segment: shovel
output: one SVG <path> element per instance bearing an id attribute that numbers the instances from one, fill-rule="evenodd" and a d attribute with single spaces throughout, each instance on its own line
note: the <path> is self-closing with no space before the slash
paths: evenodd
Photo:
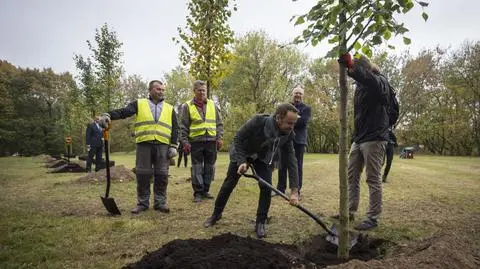
<path id="1" fill-rule="evenodd" d="M 332 226 L 332 228 L 328 228 L 326 224 L 323 221 L 323 220 L 301 205 L 298 204 L 294 206 L 299 209 L 317 222 L 327 233 L 326 240 L 333 244 L 338 245 L 339 240 L 338 239 L 338 235 L 335 226 Z M 263 179 L 257 175 L 253 165 L 249 165 L 252 171 L 252 174 L 242 174 L 246 177 L 253 178 L 261 184 L 265 186 L 280 196 L 285 200 L 290 201 L 289 197 L 288 197 L 282 192 L 277 189 Z M 350 232 L 350 236 L 349 249 L 351 249 L 358 241 L 358 235 Z"/>
<path id="2" fill-rule="evenodd" d="M 107 183 L 105 197 L 101 197 L 101 199 L 105 207 L 110 214 L 115 215 L 121 215 L 121 213 L 116 204 L 113 198 L 109 197 L 110 186 L 111 182 L 110 173 L 109 152 L 109 131 L 111 126 L 110 122 L 107 127 L 104 131 L 103 134 L 105 149 L 106 169 L 106 173 Z"/>

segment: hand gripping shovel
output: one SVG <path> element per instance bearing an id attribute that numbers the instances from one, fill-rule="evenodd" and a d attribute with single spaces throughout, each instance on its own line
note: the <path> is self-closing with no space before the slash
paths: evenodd
<path id="1" fill-rule="evenodd" d="M 327 233 L 326 240 L 333 244 L 338 245 L 338 237 L 336 229 L 333 225 L 331 229 L 326 226 L 326 224 L 319 217 L 315 215 L 310 211 L 298 203 L 295 207 L 299 209 L 317 222 Z M 287 201 L 291 201 L 285 194 L 274 187 L 256 174 L 256 172 L 252 165 L 250 165 L 251 171 L 252 169 L 252 174 L 242 174 L 246 177 L 253 178 L 261 184 L 269 188 L 269 189 L 277 194 Z M 357 243 L 358 239 L 358 235 L 350 233 L 350 237 L 349 248 L 350 249 Z"/>
<path id="2" fill-rule="evenodd" d="M 111 182 L 110 173 L 109 152 L 109 143 L 108 145 L 109 137 L 109 132 L 111 125 L 111 123 L 109 123 L 108 127 L 104 129 L 103 135 L 105 148 L 106 170 L 106 175 L 107 181 L 105 197 L 101 197 L 101 199 L 105 207 L 110 214 L 115 215 L 121 215 L 121 213 L 116 204 L 113 198 L 109 197 L 110 186 Z"/>

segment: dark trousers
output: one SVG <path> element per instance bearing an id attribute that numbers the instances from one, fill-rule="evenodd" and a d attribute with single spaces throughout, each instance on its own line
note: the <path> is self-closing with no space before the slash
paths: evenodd
<path id="1" fill-rule="evenodd" d="M 215 164 L 216 158 L 216 141 L 206 141 L 204 142 L 192 142 L 191 145 L 192 178 L 192 187 L 194 192 L 194 196 L 209 192 L 211 182 L 213 181 Z"/>
<path id="2" fill-rule="evenodd" d="M 298 178 L 299 182 L 298 189 L 300 193 L 300 191 L 302 187 L 303 177 L 303 161 L 305 150 L 305 145 L 301 144 L 298 144 L 294 143 L 295 154 L 297 159 L 298 173 Z M 278 178 L 277 189 L 284 193 L 285 193 L 286 189 L 287 181 L 287 165 L 284 165 L 287 163 L 286 156 L 281 155 L 280 158 L 281 161 L 279 167 L 278 174 Z"/>
<path id="3" fill-rule="evenodd" d="M 142 143 L 138 143 L 136 149 L 136 167 L 137 189 L 137 205 L 147 208 L 149 207 L 150 187 L 152 175 L 154 176 L 153 186 L 154 198 L 154 206 L 167 205 L 167 194 L 168 178 L 169 160 L 167 156 L 167 153 L 169 145 L 163 144 L 153 144 L 144 142 Z"/>
<path id="4" fill-rule="evenodd" d="M 188 159 L 188 155 L 187 153 L 183 151 L 183 148 L 179 148 L 178 156 L 177 167 L 181 167 L 180 166 L 182 160 L 182 156 L 184 160 L 184 167 L 187 167 Z"/>
<path id="5" fill-rule="evenodd" d="M 388 143 L 386 149 L 385 157 L 386 159 L 386 164 L 383 175 L 383 181 L 386 181 L 386 179 L 390 170 L 392 163 L 394 155 L 394 144 Z"/>
<path id="6" fill-rule="evenodd" d="M 93 162 L 93 158 L 95 155 L 95 171 L 99 171 L 102 167 L 102 161 L 103 147 L 101 146 L 97 147 L 91 147 L 89 153 L 88 151 L 88 156 L 86 165 L 86 169 L 89 173 L 91 171 L 91 167 Z"/>
<path id="7" fill-rule="evenodd" d="M 226 178 L 222 185 L 215 202 L 214 215 L 221 215 L 225 207 L 232 192 L 236 186 L 241 176 L 237 174 L 239 164 L 230 162 L 228 169 Z M 271 199 L 270 189 L 259 184 L 260 190 L 259 200 L 257 210 L 257 223 L 265 223 L 267 218 L 270 205 Z M 267 182 L 271 184 L 272 178 L 272 169 L 266 164 L 257 160 L 253 164 L 258 176 L 265 180 Z M 244 180 L 252 180 L 247 178 Z"/>

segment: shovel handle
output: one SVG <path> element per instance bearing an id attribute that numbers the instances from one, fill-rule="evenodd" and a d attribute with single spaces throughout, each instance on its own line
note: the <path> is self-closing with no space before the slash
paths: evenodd
<path id="1" fill-rule="evenodd" d="M 109 132 L 111 128 L 111 120 L 108 124 L 108 125 L 103 131 L 103 135 L 104 141 L 108 141 L 109 139 Z"/>
<path id="2" fill-rule="evenodd" d="M 279 195 L 284 199 L 288 201 L 290 201 L 290 200 L 285 194 L 274 187 L 256 174 L 256 172 L 252 165 L 249 166 L 252 170 L 252 174 L 243 174 L 245 177 L 252 178 L 259 182 L 261 184 L 265 186 Z M 299 204 L 295 205 L 295 207 L 296 207 L 316 221 L 329 235 L 336 237 L 338 235 L 337 234 L 327 227 L 325 223 L 318 217 L 310 211 L 301 205 Z"/>
<path id="3" fill-rule="evenodd" d="M 105 198 L 108 198 L 109 196 L 110 187 L 111 181 L 110 174 L 109 155 L 109 131 L 111 127 L 111 122 L 109 122 L 108 126 L 104 129 L 103 134 L 105 150 L 106 170 L 106 176 L 107 182 Z"/>

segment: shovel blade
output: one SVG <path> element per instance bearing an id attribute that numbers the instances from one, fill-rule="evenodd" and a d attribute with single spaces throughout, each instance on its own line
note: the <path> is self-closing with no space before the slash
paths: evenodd
<path id="1" fill-rule="evenodd" d="M 337 230 L 335 225 L 331 225 L 333 226 L 329 229 L 335 234 L 335 236 L 328 234 L 327 233 L 326 240 L 329 242 L 337 246 L 339 245 L 339 240 Z M 358 234 L 353 232 L 349 232 L 349 250 L 355 245 L 357 244 L 359 235 Z"/>
<path id="2" fill-rule="evenodd" d="M 113 198 L 107 197 L 101 197 L 101 199 L 105 207 L 110 214 L 115 215 L 121 215 L 121 213 L 116 204 Z"/>

